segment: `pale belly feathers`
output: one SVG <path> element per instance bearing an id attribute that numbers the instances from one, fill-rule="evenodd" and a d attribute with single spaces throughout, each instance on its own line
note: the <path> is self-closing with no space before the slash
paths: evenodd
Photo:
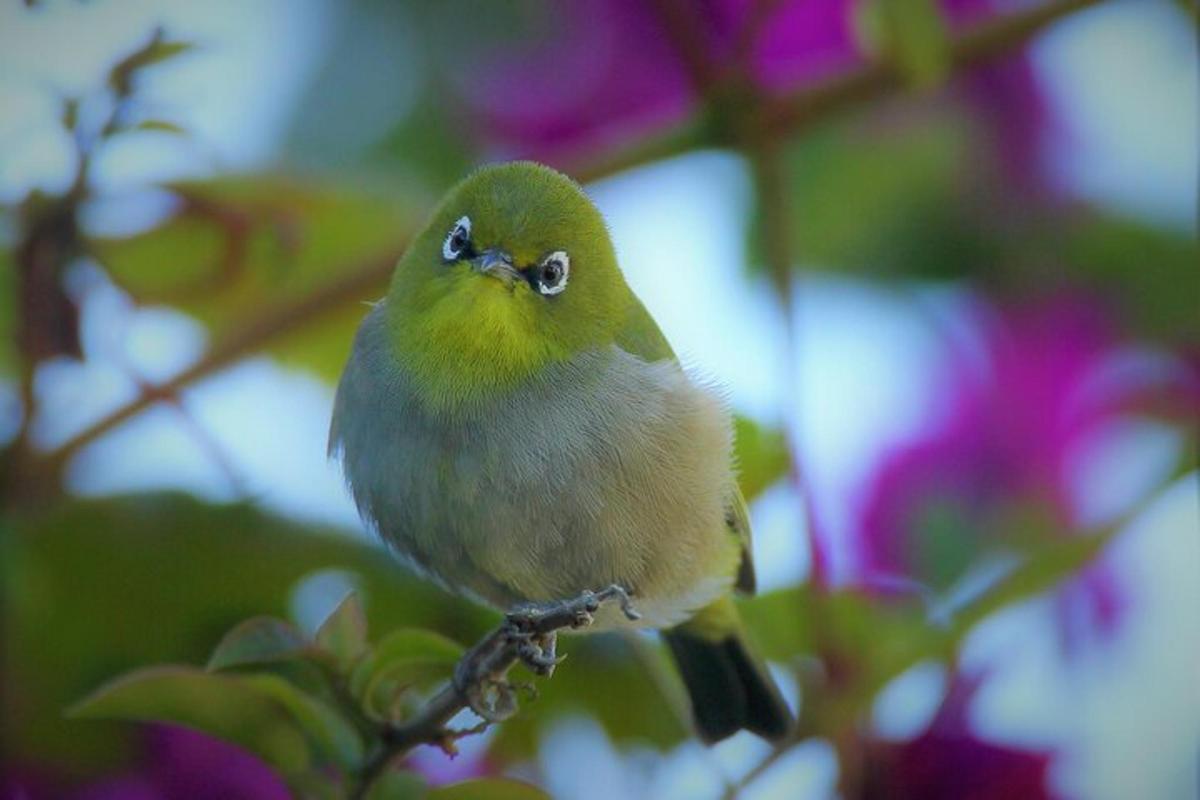
<path id="1" fill-rule="evenodd" d="M 646 362 L 615 347 L 581 355 L 480 406 L 451 417 L 428 412 L 393 355 L 386 335 L 384 310 L 380 305 L 365 319 L 338 391 L 329 452 L 341 456 L 344 472 L 362 516 L 399 555 L 449 587 L 503 609 L 519 602 L 563 599 L 616 582 L 631 591 L 648 627 L 675 625 L 731 587 L 741 550 L 725 519 L 735 489 L 731 466 L 731 422 L 720 398 L 693 380 L 675 361 Z M 606 613 L 600 627 L 619 623 L 620 614 Z"/>

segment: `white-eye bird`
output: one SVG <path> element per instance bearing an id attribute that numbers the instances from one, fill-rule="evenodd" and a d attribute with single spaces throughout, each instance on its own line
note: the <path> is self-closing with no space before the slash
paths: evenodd
<path id="1" fill-rule="evenodd" d="M 519 162 L 481 168 L 451 190 L 397 265 L 387 295 L 363 320 L 339 385 L 330 434 L 330 453 L 339 457 L 363 519 L 402 557 L 449 588 L 505 610 L 518 603 L 557 601 L 615 583 L 629 591 L 642 618 L 638 624 L 602 610 L 597 627 L 641 624 L 663 629 L 692 701 L 696 726 L 702 739 L 715 742 L 744 728 L 772 740 L 785 736 L 791 717 L 762 661 L 749 648 L 730 592 L 755 590 L 748 515 L 732 469 L 732 419 L 720 399 L 682 369 L 667 340 L 623 279 L 604 219 L 577 183 L 538 163 Z M 685 265 L 662 263 L 686 281 Z"/>

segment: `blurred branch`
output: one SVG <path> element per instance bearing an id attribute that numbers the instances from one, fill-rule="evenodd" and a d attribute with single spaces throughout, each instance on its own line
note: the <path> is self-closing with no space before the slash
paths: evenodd
<path id="1" fill-rule="evenodd" d="M 793 135 L 804 127 L 853 107 L 908 88 L 902 68 L 892 61 L 877 60 L 774 100 L 766 99 L 762 111 L 767 129 L 775 136 Z M 998 16 L 968 28 L 952 40 L 949 47 L 949 59 L 952 71 L 980 65 L 1010 52 L 1065 16 L 1098 4 L 1102 0 L 1048 0 L 1043 3 L 1014 13 Z M 628 169 L 704 147 L 725 147 L 738 145 L 729 139 L 732 132 L 702 119 L 691 121 L 597 160 L 584 160 L 566 170 L 584 183 Z"/>
<path id="2" fill-rule="evenodd" d="M 135 400 L 119 408 L 70 439 L 46 456 L 56 471 L 77 451 L 147 408 L 161 401 L 170 400 L 188 385 L 261 348 L 268 343 L 305 325 L 343 304 L 360 300 L 385 285 L 397 259 L 397 251 L 348 269 L 341 277 L 294 301 L 263 310 L 241 328 L 219 340 L 203 357 L 190 367 L 166 382 L 147 388 Z"/>
<path id="3" fill-rule="evenodd" d="M 363 798 L 394 761 L 421 744 L 435 744 L 453 754 L 455 739 L 480 732 L 490 724 L 507 718 L 516 711 L 516 703 L 505 675 L 520 661 L 537 674 L 549 676 L 560 659 L 555 655 L 555 636 L 559 630 L 584 628 L 592 623 L 592 616 L 606 603 L 617 601 L 628 620 L 640 618 L 622 587 L 613 585 L 597 593 L 587 592 L 575 599 L 509 611 L 502 623 L 467 652 L 458 663 L 451 682 L 408 721 L 386 728 L 380 746 L 364 767 L 361 780 L 352 797 Z M 450 730 L 446 725 L 459 713 L 468 708 L 484 719 L 483 724 L 464 730 Z"/>
<path id="4" fill-rule="evenodd" d="M 706 93 L 718 79 L 716 67 L 709 55 L 710 49 L 694 7 L 685 0 L 653 0 L 650 4 L 657 15 L 675 48 L 695 90 L 700 93 Z"/>
<path id="5" fill-rule="evenodd" d="M 780 101 L 769 111 L 771 128 L 779 132 L 793 133 L 804 126 L 829 115 L 903 89 L 908 86 L 901 66 L 893 61 L 875 61 L 853 71 L 800 91 Z M 1044 3 L 1016 13 L 1000 16 L 971 28 L 952 40 L 949 51 L 949 61 L 953 71 L 976 66 L 1006 54 L 1064 16 L 1097 4 L 1101 0 L 1050 0 Z"/>
<path id="6" fill-rule="evenodd" d="M 775 141 L 816 120 L 904 87 L 902 71 L 892 63 L 874 62 L 778 101 L 764 98 L 749 120 L 735 108 L 733 112 L 734 127 L 720 124 L 721 116 L 708 114 L 668 132 L 642 141 L 626 149 L 591 159 L 567 170 L 582 182 L 589 182 L 621 171 L 707 146 L 734 146 L 760 152 L 760 145 L 745 140 L 749 129 L 755 141 Z M 218 342 L 200 361 L 174 378 L 108 415 L 48 454 L 52 467 L 58 471 L 73 453 L 130 418 L 195 381 L 293 331 L 343 303 L 359 299 L 386 281 L 394 263 L 394 255 L 348 270 L 342 278 L 319 289 L 308 297 L 265 313 Z M 1051 0 L 1039 6 L 982 23 L 959 36 L 951 45 L 951 64 L 957 69 L 988 61 L 1017 46 L 1063 16 L 1100 2 L 1096 0 Z M 777 223 L 769 225 L 768 257 L 775 282 L 786 282 L 784 265 L 792 262 L 782 242 L 786 234 Z M 676 23 L 687 22 L 672 0 L 661 0 L 660 8 L 675 30 L 678 43 L 687 53 L 694 49 L 688 45 L 696 32 Z M 755 167 L 768 191 L 778 168 L 760 160 Z M 697 80 L 714 78 L 698 61 L 690 66 Z M 147 47 L 159 56 L 163 43 L 159 32 Z M 763 206 L 770 217 L 775 200 Z M 173 48 L 168 55 L 183 51 Z"/>

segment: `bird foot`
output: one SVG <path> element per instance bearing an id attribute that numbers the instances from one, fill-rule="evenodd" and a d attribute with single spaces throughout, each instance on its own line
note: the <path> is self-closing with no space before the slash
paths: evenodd
<path id="1" fill-rule="evenodd" d="M 641 615 L 634 608 L 630 595 L 624 588 L 614 583 L 598 592 L 586 590 L 577 597 L 569 600 L 535 604 L 523 604 L 510 611 L 506 616 L 507 623 L 519 633 L 544 634 L 566 627 L 577 629 L 585 627 L 593 623 L 593 615 L 605 604 L 614 600 L 618 602 L 626 618 L 632 621 L 640 619 Z"/>

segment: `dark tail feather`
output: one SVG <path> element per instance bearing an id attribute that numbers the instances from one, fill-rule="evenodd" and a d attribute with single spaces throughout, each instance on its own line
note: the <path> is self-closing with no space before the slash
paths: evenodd
<path id="1" fill-rule="evenodd" d="M 678 665 L 691 701 L 695 723 L 701 738 L 707 743 L 713 743 L 746 729 L 768 740 L 779 740 L 787 734 L 792 723 L 791 715 L 763 663 L 753 655 L 737 632 L 713 641 L 684 627 L 663 632 L 664 637 Z"/>

